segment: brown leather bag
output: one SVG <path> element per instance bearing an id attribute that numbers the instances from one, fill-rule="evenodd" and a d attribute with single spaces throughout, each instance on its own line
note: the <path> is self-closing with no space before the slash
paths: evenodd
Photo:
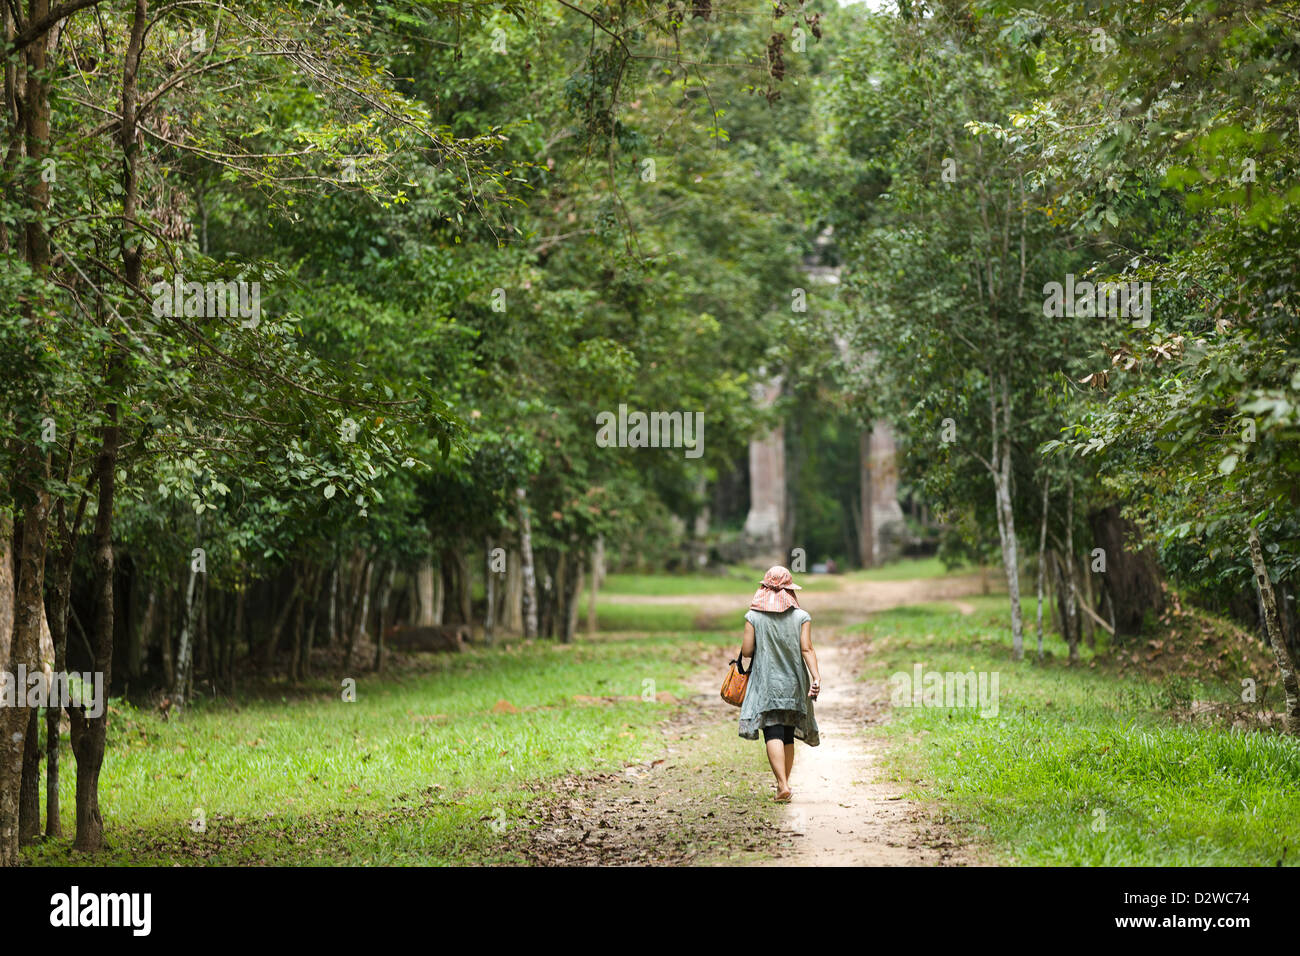
<path id="1" fill-rule="evenodd" d="M 728 673 L 722 685 L 721 694 L 722 699 L 733 706 L 741 706 L 746 693 L 749 676 L 753 669 L 753 662 L 752 657 L 749 673 L 744 670 L 740 654 L 737 659 L 731 660 Z"/>

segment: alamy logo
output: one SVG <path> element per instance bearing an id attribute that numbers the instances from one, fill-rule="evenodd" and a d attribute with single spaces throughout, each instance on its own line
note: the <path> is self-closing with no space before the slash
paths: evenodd
<path id="1" fill-rule="evenodd" d="M 596 442 L 599 447 L 622 447 L 685 448 L 685 458 L 696 459 L 703 454 L 703 412 L 628 412 L 626 404 L 619 404 L 617 415 L 609 411 L 602 411 L 595 418 L 598 428 Z"/>
<path id="2" fill-rule="evenodd" d="M 72 708 L 85 707 L 88 718 L 96 718 L 104 714 L 104 672 L 90 672 L 78 673 L 60 672 L 47 676 L 43 670 L 28 671 L 25 665 L 19 664 L 16 673 L 0 670 L 0 709 L 23 706 L 31 708 L 40 707 Z"/>
<path id="3" fill-rule="evenodd" d="M 51 898 L 50 926 L 59 928 L 98 927 L 130 927 L 136 937 L 148 936 L 151 931 L 151 911 L 152 901 L 150 893 L 82 893 L 75 884 L 68 893 L 56 893 Z"/>
<path id="4" fill-rule="evenodd" d="M 1047 282 L 1043 288 L 1044 299 L 1043 314 L 1047 317 L 1121 317 L 1134 319 L 1133 328 L 1144 328 L 1150 324 L 1151 282 L 1131 282 L 1127 283 L 1078 281 L 1073 273 L 1066 275 L 1064 284 L 1057 282 Z"/>
<path id="5" fill-rule="evenodd" d="M 999 710 L 999 686 L 1000 672 L 923 672 L 922 664 L 915 664 L 912 673 L 898 671 L 888 679 L 892 687 L 891 704 L 896 707 L 979 708 L 980 717 L 996 717 Z"/>
<path id="6" fill-rule="evenodd" d="M 246 328 L 256 328 L 260 322 L 260 282 L 230 281 L 186 282 L 183 275 L 177 273 L 171 283 L 164 281 L 155 282 L 150 288 L 154 297 L 152 308 L 154 317 L 237 317 L 245 320 L 240 324 Z"/>

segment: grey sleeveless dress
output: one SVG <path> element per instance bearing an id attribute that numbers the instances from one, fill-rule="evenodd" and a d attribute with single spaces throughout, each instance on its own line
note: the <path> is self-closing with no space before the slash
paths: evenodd
<path id="1" fill-rule="evenodd" d="M 800 608 L 792 608 L 780 613 L 749 610 L 745 616 L 755 629 L 755 651 L 745 698 L 740 709 L 739 736 L 746 739 L 758 739 L 764 726 L 792 724 L 796 738 L 811 746 L 819 745 L 819 734 L 814 715 L 813 701 L 808 697 L 810 678 L 800 650 L 800 631 L 804 622 L 811 619 L 808 612 Z"/>

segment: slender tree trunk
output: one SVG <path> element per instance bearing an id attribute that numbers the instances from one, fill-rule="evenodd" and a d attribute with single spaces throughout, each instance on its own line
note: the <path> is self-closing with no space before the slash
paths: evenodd
<path id="1" fill-rule="evenodd" d="M 195 598 L 197 587 L 198 571 L 193 560 L 190 567 L 185 594 L 183 622 L 177 650 L 174 680 L 173 708 L 177 714 L 181 713 L 188 702 L 188 692 L 193 653 L 194 634 L 196 629 Z"/>
<path id="2" fill-rule="evenodd" d="M 495 584 L 497 573 L 492 566 L 493 543 L 491 536 L 485 536 L 485 562 L 484 566 L 485 582 L 484 642 L 489 646 L 495 644 Z"/>
<path id="3" fill-rule="evenodd" d="M 166 689 L 169 694 L 174 693 L 174 655 L 171 635 L 175 624 L 176 608 L 179 598 L 174 589 L 170 585 L 164 590 L 160 634 L 160 644 L 162 668 Z"/>
<path id="4" fill-rule="evenodd" d="M 1044 477 L 1037 574 L 1037 613 L 1036 618 L 1037 660 L 1042 661 L 1044 657 L 1044 637 L 1043 614 L 1046 547 L 1049 507 L 1050 474 Z"/>
<path id="5" fill-rule="evenodd" d="M 339 604 L 339 570 L 337 558 L 335 559 L 331 572 L 329 591 L 328 630 L 328 647 L 336 646 L 339 632 L 338 628 L 339 620 L 338 610 Z"/>
<path id="6" fill-rule="evenodd" d="M 1075 573 L 1075 562 L 1073 540 L 1073 507 L 1074 485 L 1072 475 L 1067 481 L 1066 530 L 1064 552 L 1065 565 L 1064 570 L 1067 585 L 1066 600 L 1069 658 L 1070 662 L 1077 662 L 1079 658 L 1079 646 L 1081 627 L 1077 605 L 1077 591 Z"/>
<path id="7" fill-rule="evenodd" d="M 538 591 L 538 637 L 554 637 L 554 608 L 556 601 L 556 587 L 559 580 L 561 557 L 556 549 L 547 548 L 539 551 L 539 566 L 542 570 Z"/>
<path id="8" fill-rule="evenodd" d="M 388 625 L 388 610 L 396 572 L 396 561 L 390 561 L 381 586 L 378 608 L 378 616 L 374 667 L 377 672 L 382 672 L 385 660 L 384 630 Z"/>
<path id="9" fill-rule="evenodd" d="M 293 634 L 289 659 L 289 677 L 291 681 L 296 683 L 300 678 L 300 666 L 304 624 L 305 608 L 310 588 L 306 588 L 294 611 Z"/>
<path id="10" fill-rule="evenodd" d="M 445 587 L 444 594 L 450 596 L 450 602 L 460 623 L 472 625 L 472 611 L 470 607 L 470 590 L 471 584 L 468 566 L 462 551 L 458 548 L 444 550 L 441 557 L 441 566 L 444 571 L 442 578 Z"/>
<path id="11" fill-rule="evenodd" d="M 72 527 L 67 526 L 65 504 L 61 499 L 56 507 L 59 539 L 62 543 L 52 578 L 49 620 L 54 657 L 53 670 L 57 675 L 67 671 L 67 640 L 71 594 L 71 580 L 80 525 L 88 495 L 83 490 Z M 59 783 L 61 705 L 46 708 L 46 836 L 50 838 L 62 837 Z M 152 611 L 152 590 L 150 612 Z"/>
<path id="12" fill-rule="evenodd" d="M 565 608 L 562 639 L 564 643 L 571 643 L 576 633 L 579 597 L 581 593 L 583 584 L 583 555 L 575 552 L 570 557 L 566 579 L 565 596 Z"/>
<path id="13" fill-rule="evenodd" d="M 1012 490 L 1012 434 L 1011 403 L 1007 377 L 1003 373 L 1001 380 L 1003 421 L 999 488 L 1003 506 L 1006 537 L 1004 548 L 1004 561 L 1007 573 L 1013 635 L 1013 660 L 1023 660 L 1024 635 L 1020 594 L 1018 543 L 1015 526 Z"/>
<path id="14" fill-rule="evenodd" d="M 48 458 L 43 458 L 46 463 L 44 472 L 38 472 L 31 484 L 37 489 L 28 503 L 23 517 L 19 555 L 13 636 L 9 649 L 9 673 L 25 667 L 29 674 L 39 668 L 40 628 L 45 605 L 43 597 L 48 505 L 48 495 L 44 490 L 44 479 L 48 471 Z M 20 813 L 24 758 L 31 711 L 26 705 L 26 688 L 15 685 L 16 707 L 0 709 L 0 727 L 4 731 L 0 746 L 3 762 L 0 766 L 0 866 L 16 865 L 20 830 Z"/>
<path id="15" fill-rule="evenodd" d="M 240 636 L 244 631 L 247 593 L 247 588 L 243 581 L 241 574 L 241 579 L 237 580 L 235 601 L 234 622 L 226 641 L 223 667 L 223 671 L 228 691 L 233 693 L 235 682 L 235 654 Z"/>
<path id="16" fill-rule="evenodd" d="M 435 571 L 431 556 L 426 555 L 422 559 L 416 573 L 417 590 L 419 597 L 419 615 L 415 622 L 419 627 L 430 627 L 436 625 L 434 592 L 435 588 Z"/>
<path id="17" fill-rule="evenodd" d="M 1080 596 L 1080 605 L 1086 612 L 1081 619 L 1084 641 L 1089 648 L 1095 648 L 1096 644 L 1094 621 L 1095 609 L 1095 598 L 1093 590 L 1093 575 L 1086 563 L 1080 569 L 1079 577 L 1082 582 L 1082 592 Z"/>
<path id="18" fill-rule="evenodd" d="M 537 585 L 532 547 L 531 526 L 526 498 L 526 490 L 520 486 L 516 491 L 518 506 L 518 516 L 520 527 L 520 548 L 523 583 L 522 599 L 524 634 L 525 639 L 533 639 L 537 637 L 538 623 L 538 606 Z"/>
<path id="19" fill-rule="evenodd" d="M 598 537 L 592 554 L 590 576 L 586 629 L 589 636 L 596 634 L 598 619 L 597 612 L 601 557 L 600 552 L 603 547 L 603 539 Z"/>
<path id="20" fill-rule="evenodd" d="M 195 664 L 191 671 L 191 686 L 194 673 L 199 672 L 206 674 L 210 673 L 211 663 L 211 650 L 209 646 L 210 633 L 208 623 L 208 577 L 205 573 L 199 583 L 197 627 L 195 648 L 196 652 Z"/>
<path id="21" fill-rule="evenodd" d="M 41 752 L 39 707 L 32 707 L 29 711 L 24 748 L 19 807 L 19 846 L 30 845 L 38 840 L 41 832 L 40 799 L 40 766 Z M 41 669 L 44 673 L 39 678 L 49 692 L 52 688 L 53 672 L 52 668 L 54 655 L 44 604 L 42 603 L 41 639 L 39 649 Z"/>
<path id="22" fill-rule="evenodd" d="M 27 846 L 36 842 L 41 832 L 40 803 L 40 759 L 41 755 L 39 707 L 27 708 L 28 717 L 23 752 L 19 802 L 19 846 Z"/>
<path id="23" fill-rule="evenodd" d="M 503 598 L 503 609 L 502 620 L 504 628 L 512 634 L 522 633 L 524 627 L 523 606 L 523 581 L 522 562 L 519 552 L 512 550 L 508 556 L 507 573 Z"/>
<path id="24" fill-rule="evenodd" d="M 354 616 L 353 626 L 349 633 L 349 637 L 345 657 L 345 662 L 350 665 L 355 650 L 358 645 L 366 636 L 366 627 L 370 604 L 370 589 L 374 561 L 368 556 L 365 561 L 365 568 L 362 578 L 359 595 L 360 606 Z"/>
<path id="25" fill-rule="evenodd" d="M 12 517 L 0 507 L 0 675 L 10 670 L 9 663 L 11 642 L 15 620 L 15 610 L 16 584 L 14 571 L 15 561 L 13 541 L 14 533 Z M 0 720 L 1 728 L 4 720 Z"/>
<path id="26" fill-rule="evenodd" d="M 875 544 L 872 507 L 873 495 L 871 445 L 871 428 L 865 428 L 859 432 L 859 507 L 858 511 L 859 555 L 862 568 L 870 568 L 875 566 Z"/>
<path id="27" fill-rule="evenodd" d="M 368 570 L 370 562 L 367 554 L 359 548 L 354 548 L 350 563 L 350 568 L 346 582 L 346 589 L 341 607 L 341 632 L 347 652 L 351 653 L 361 598 L 363 579 Z"/>
<path id="28" fill-rule="evenodd" d="M 109 423 L 105 428 L 97 469 L 99 494 L 94 533 L 94 559 L 97 610 L 95 628 L 94 669 L 103 674 L 103 685 L 106 695 L 110 686 L 114 627 L 114 559 L 112 543 L 112 525 L 115 500 L 115 478 L 119 437 L 117 422 L 117 406 L 109 406 Z M 83 706 L 69 709 L 73 753 L 76 758 L 76 808 L 77 830 L 73 848 L 87 852 L 97 851 L 103 844 L 103 822 L 98 803 L 98 783 L 104 757 L 108 714 L 106 702 L 101 713 L 93 718 Z M 137 8 L 137 30 L 143 30 L 142 3 Z"/>
<path id="29" fill-rule="evenodd" d="M 432 614 L 434 626 L 441 626 L 444 621 L 446 597 L 447 593 L 446 580 L 446 568 L 440 562 L 435 568 L 433 580 Z"/>

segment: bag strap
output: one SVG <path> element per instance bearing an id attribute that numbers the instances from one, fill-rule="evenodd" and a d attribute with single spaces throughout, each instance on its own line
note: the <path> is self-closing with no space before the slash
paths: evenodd
<path id="1" fill-rule="evenodd" d="M 752 671 L 753 667 L 753 657 L 751 654 L 751 661 L 750 670 L 746 671 L 743 666 L 743 645 L 741 651 L 738 651 L 737 658 L 730 662 L 736 665 L 738 673 L 742 675 L 746 675 Z"/>

